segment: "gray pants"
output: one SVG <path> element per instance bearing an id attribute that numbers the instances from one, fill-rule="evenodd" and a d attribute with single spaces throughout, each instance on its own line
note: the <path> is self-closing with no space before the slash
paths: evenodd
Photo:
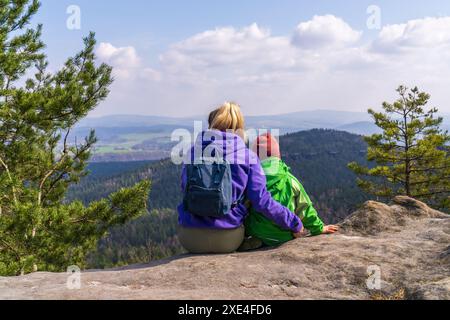
<path id="1" fill-rule="evenodd" d="M 236 229 L 219 230 L 215 229 L 186 228 L 180 226 L 178 230 L 178 234 L 181 245 L 189 252 L 193 254 L 222 254 L 235 252 L 242 244 L 245 236 L 245 228 L 242 226 Z"/>

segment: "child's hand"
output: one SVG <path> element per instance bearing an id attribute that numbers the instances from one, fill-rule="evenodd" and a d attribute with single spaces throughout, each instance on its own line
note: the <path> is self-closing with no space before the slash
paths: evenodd
<path id="1" fill-rule="evenodd" d="M 326 225 L 328 226 L 324 226 L 322 234 L 333 234 L 339 231 L 339 227 L 336 225 Z"/>

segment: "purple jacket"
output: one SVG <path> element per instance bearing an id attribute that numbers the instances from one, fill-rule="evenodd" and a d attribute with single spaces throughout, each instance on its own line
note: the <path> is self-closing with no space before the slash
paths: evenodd
<path id="1" fill-rule="evenodd" d="M 223 150 L 223 156 L 231 164 L 232 184 L 233 201 L 236 201 L 244 196 L 251 204 L 254 209 L 273 221 L 282 228 L 297 233 L 302 229 L 302 223 L 300 219 L 288 209 L 272 199 L 270 194 L 266 188 L 266 178 L 257 155 L 246 147 L 245 143 L 239 136 L 232 133 L 209 130 L 199 135 L 187 158 L 193 161 L 197 154 L 207 156 L 215 156 L 207 153 L 215 149 Z M 179 219 L 179 224 L 184 227 L 219 229 L 231 229 L 239 227 L 243 224 L 245 219 L 248 214 L 248 210 L 245 204 L 241 204 L 232 209 L 228 215 L 222 218 L 202 217 L 194 215 L 185 210 L 184 205 L 182 204 L 178 207 Z M 183 166 L 181 182 L 183 193 L 186 187 L 186 168 Z"/>

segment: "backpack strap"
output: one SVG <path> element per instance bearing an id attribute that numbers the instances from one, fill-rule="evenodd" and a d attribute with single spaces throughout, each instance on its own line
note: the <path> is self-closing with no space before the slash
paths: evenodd
<path id="1" fill-rule="evenodd" d="M 193 175 L 191 175 L 189 182 L 197 182 L 202 179 L 201 173 L 199 169 L 198 165 L 192 165 Z"/>
<path id="2" fill-rule="evenodd" d="M 221 183 L 224 177 L 225 173 L 225 167 L 221 167 L 219 165 L 216 161 L 212 164 L 213 168 L 213 175 L 214 179 L 213 183 L 215 186 L 219 186 Z M 221 168 L 223 169 L 221 171 L 220 167 Z M 214 172 L 215 170 L 215 174 Z"/>

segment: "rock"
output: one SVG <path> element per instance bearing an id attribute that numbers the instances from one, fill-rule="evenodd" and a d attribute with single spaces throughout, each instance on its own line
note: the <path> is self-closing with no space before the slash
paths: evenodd
<path id="1" fill-rule="evenodd" d="M 450 299 L 450 219 L 448 215 L 434 210 L 419 201 L 405 197 L 396 197 L 391 205 L 369 201 L 341 224 L 342 231 L 336 235 L 304 238 L 293 241 L 278 248 L 260 250 L 253 252 L 224 255 L 184 255 L 144 265 L 101 271 L 85 271 L 80 276 L 81 288 L 70 290 L 67 285 L 69 274 L 36 273 L 22 277 L 0 278 L 0 299 L 265 299 Z"/>

